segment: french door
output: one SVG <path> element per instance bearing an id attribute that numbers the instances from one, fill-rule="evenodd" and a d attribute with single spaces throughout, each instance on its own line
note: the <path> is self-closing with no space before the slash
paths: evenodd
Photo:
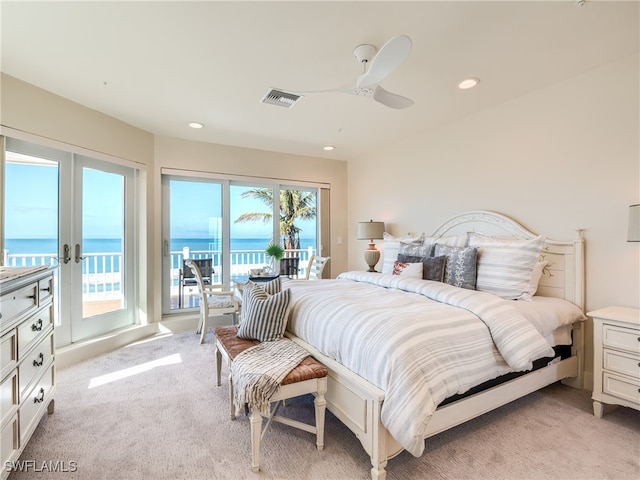
<path id="1" fill-rule="evenodd" d="M 134 267 L 135 249 L 134 208 L 136 173 L 134 169 L 72 153 L 8 138 L 6 142 L 5 168 L 4 265 L 13 266 L 58 265 L 55 276 L 56 344 L 61 346 L 89 338 L 135 323 L 136 276 Z"/>

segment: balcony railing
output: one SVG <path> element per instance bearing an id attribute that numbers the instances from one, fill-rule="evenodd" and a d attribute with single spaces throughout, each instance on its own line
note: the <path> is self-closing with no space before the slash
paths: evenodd
<path id="1" fill-rule="evenodd" d="M 123 264 L 121 253 L 105 252 L 103 253 L 85 253 L 82 262 L 82 289 L 84 302 L 111 300 L 122 297 L 122 280 L 121 273 Z M 212 281 L 216 283 L 222 283 L 222 269 L 224 265 L 221 251 L 203 250 L 190 250 L 186 249 L 181 251 L 170 251 L 170 289 L 172 309 L 177 303 L 178 287 L 180 279 L 180 272 L 185 258 L 199 259 L 212 258 L 214 273 Z M 270 263 L 263 250 L 231 250 L 230 276 L 232 283 L 246 279 L 251 268 L 262 268 Z M 56 254 L 48 253 L 12 254 L 5 250 L 4 255 L 4 266 L 23 267 L 47 265 L 54 265 L 58 262 Z M 310 257 L 314 254 L 314 249 L 310 247 L 306 249 L 285 251 L 285 257 L 299 257 L 299 275 L 304 277 Z"/>

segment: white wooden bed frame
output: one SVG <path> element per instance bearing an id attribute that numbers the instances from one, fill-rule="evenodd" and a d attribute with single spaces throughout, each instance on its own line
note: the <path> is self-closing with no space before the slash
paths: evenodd
<path id="1" fill-rule="evenodd" d="M 326 365 L 329 371 L 326 398 L 328 409 L 354 432 L 371 458 L 373 480 L 384 480 L 386 476 L 385 468 L 388 460 L 401 452 L 402 448 L 381 423 L 381 410 L 385 395 L 384 391 L 373 385 L 289 332 L 287 336 L 303 346 L 319 361 Z M 438 408 L 429 423 L 426 438 L 460 424 L 560 380 L 576 388 L 582 387 L 584 329 L 581 322 L 573 325 L 573 344 L 571 357 L 476 394 Z M 540 281 L 537 295 L 563 298 L 584 309 L 584 241 L 578 229 L 577 239 L 570 241 L 557 241 L 546 239 L 542 254 L 548 265 Z M 517 222 L 501 214 L 487 211 L 471 211 L 454 216 L 438 227 L 432 236 L 456 235 L 471 232 L 526 239 L 537 236 Z"/>

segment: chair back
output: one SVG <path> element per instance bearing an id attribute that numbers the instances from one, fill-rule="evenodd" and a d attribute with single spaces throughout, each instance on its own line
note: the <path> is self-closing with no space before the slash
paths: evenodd
<path id="1" fill-rule="evenodd" d="M 330 259 L 330 257 L 322 257 L 313 255 L 310 259 L 309 262 L 306 275 L 306 279 L 312 280 L 321 279 L 323 271 L 326 265 Z"/>
<path id="2" fill-rule="evenodd" d="M 286 276 L 290 278 L 298 278 L 299 261 L 299 257 L 287 257 L 280 260 L 280 275 Z"/>
<path id="3" fill-rule="evenodd" d="M 211 281 L 214 271 L 211 258 L 206 258 L 204 259 L 187 259 L 183 260 L 183 280 L 192 279 L 196 279 L 196 275 L 194 271 L 193 267 L 185 268 L 185 266 L 188 266 L 188 262 L 197 267 L 200 274 L 201 279 L 204 284 L 211 283 Z"/>
<path id="4" fill-rule="evenodd" d="M 184 260 L 185 270 L 184 269 L 185 277 L 183 278 L 191 278 L 195 279 L 198 289 L 199 302 L 201 311 L 206 317 L 208 314 L 208 304 L 204 290 L 205 281 L 199 265 L 205 260 L 211 261 L 211 259 L 205 259 L 199 260 L 187 259 Z M 186 277 L 187 271 L 191 273 L 190 277 Z"/>

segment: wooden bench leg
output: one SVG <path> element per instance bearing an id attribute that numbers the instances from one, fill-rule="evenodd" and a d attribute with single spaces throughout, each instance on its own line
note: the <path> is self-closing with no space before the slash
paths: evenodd
<path id="1" fill-rule="evenodd" d="M 229 375 L 229 392 L 230 412 L 230 416 L 231 420 L 235 420 L 236 416 L 236 411 L 234 398 L 233 383 L 232 377 L 230 373 Z"/>
<path id="2" fill-rule="evenodd" d="M 252 461 L 252 468 L 254 472 L 259 472 L 260 454 L 260 447 L 262 431 L 262 418 L 261 414 L 257 410 L 252 408 L 250 417 L 251 433 Z"/>
<path id="3" fill-rule="evenodd" d="M 217 345 L 216 346 L 216 374 L 217 386 L 221 386 L 221 371 L 222 355 L 220 351 L 221 346 Z"/>
<path id="4" fill-rule="evenodd" d="M 324 395 L 327 389 L 327 379 L 326 378 L 319 378 L 317 382 L 317 394 L 314 400 L 315 412 L 317 447 L 318 450 L 323 450 L 324 444 L 324 429 L 325 423 L 326 401 Z"/>

